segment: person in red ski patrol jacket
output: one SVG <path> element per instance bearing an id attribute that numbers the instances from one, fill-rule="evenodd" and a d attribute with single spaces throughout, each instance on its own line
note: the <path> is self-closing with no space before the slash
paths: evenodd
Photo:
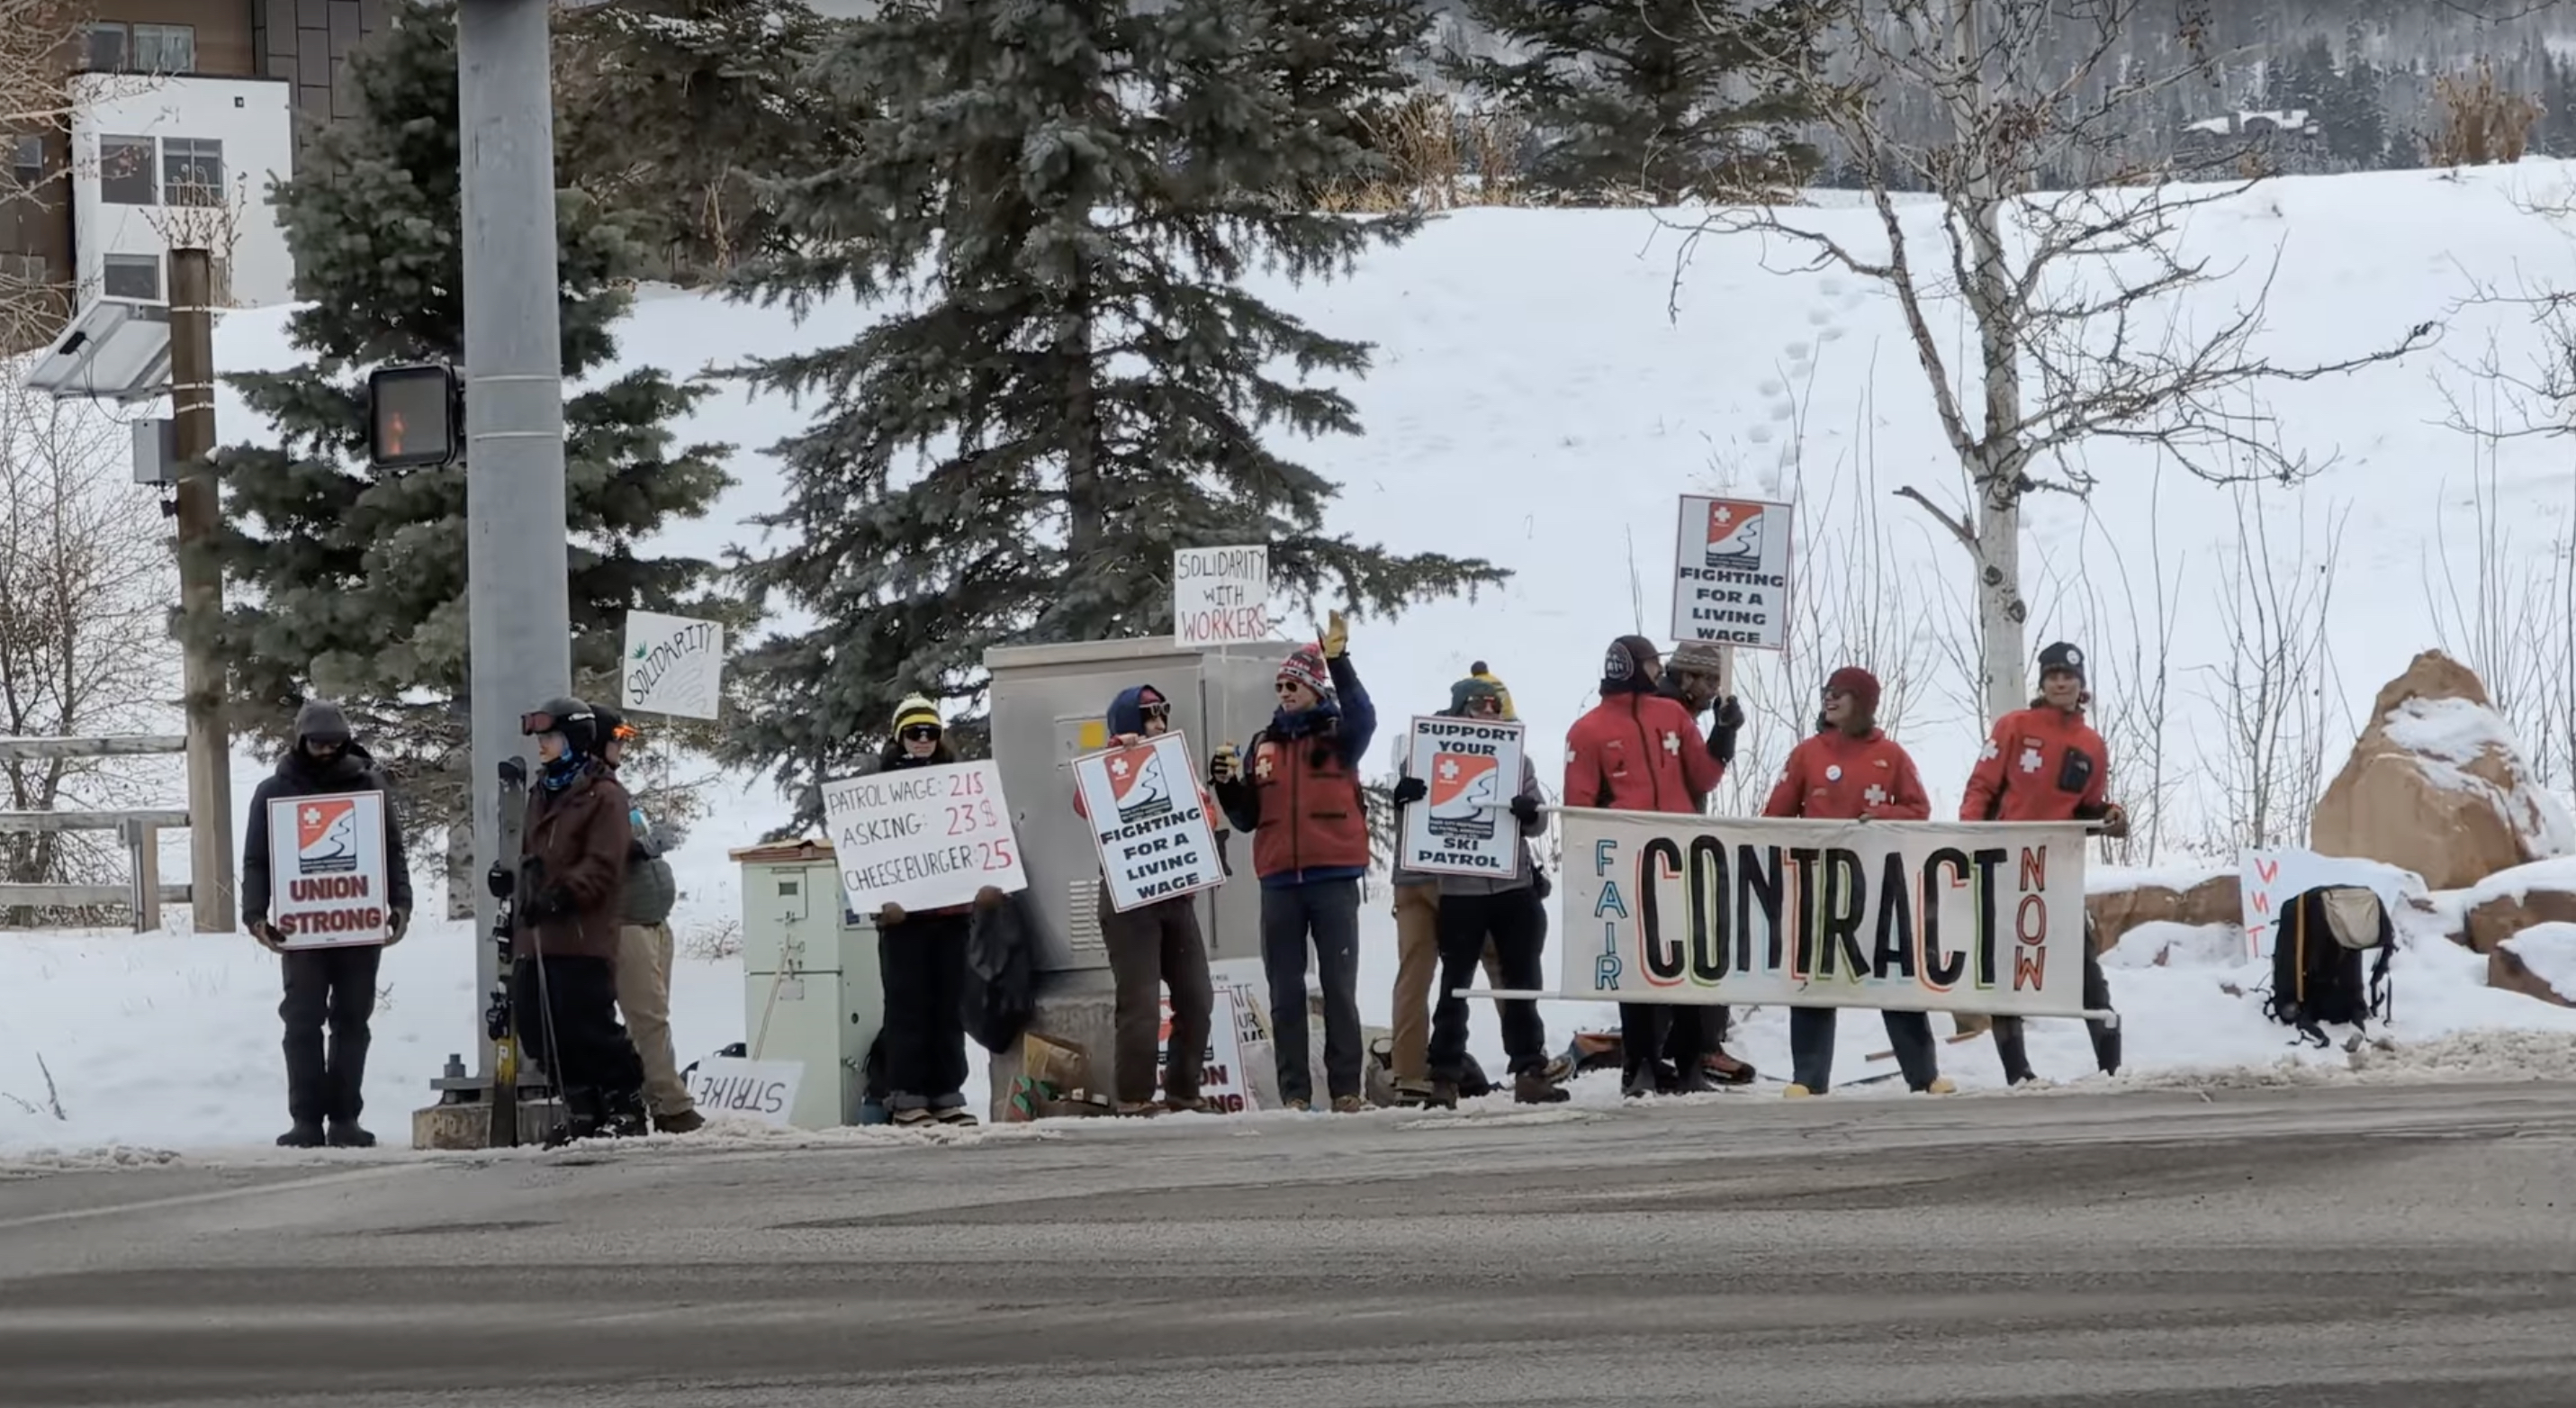
<path id="1" fill-rule="evenodd" d="M 1847 666 L 1833 672 L 1824 688 L 1820 731 L 1796 744 L 1762 812 L 1765 817 L 1849 820 L 1927 820 L 1931 805 L 1910 755 L 1876 726 L 1875 713 L 1882 689 L 1877 678 L 1863 668 Z M 1784 1094 L 1794 1098 L 1827 1093 L 1830 1085 L 1838 1011 L 1832 1007 L 1794 1007 L 1789 1014 L 1793 1077 Z M 1927 1012 L 1883 1011 L 1884 1025 L 1907 1085 L 1918 1093 L 1947 1094 L 1956 1087 L 1938 1072 L 1937 1048 Z"/>
<path id="2" fill-rule="evenodd" d="M 2039 652 L 2040 692 L 2028 707 L 1998 719 L 1967 784 L 1959 816 L 1964 821 L 2057 822 L 2080 820 L 2100 823 L 2104 834 L 2116 838 L 2127 834 L 2126 810 L 2108 799 L 2108 746 L 2083 717 L 2088 695 L 2083 652 L 2072 643 L 2056 642 Z M 2023 1019 L 1998 1015 L 1993 1020 L 1992 1033 L 2010 1085 L 2037 1079 L 2027 1058 Z M 2093 949 L 2094 926 L 2088 911 L 2084 922 L 2083 999 L 2087 1009 L 2108 1010 L 2109 988 Z M 2116 1073 L 2121 1059 L 2121 1034 L 2117 1027 L 2098 1021 L 2088 1024 L 2098 1067 L 2106 1074 Z"/>
<path id="3" fill-rule="evenodd" d="M 1561 797 L 1571 807 L 1700 815 L 1723 777 L 1725 764 L 1711 748 L 1687 705 L 1657 692 L 1661 661 L 1656 647 L 1643 637 L 1631 635 L 1614 640 L 1605 655 L 1600 702 L 1571 727 Z M 1682 1094 L 1715 1090 L 1704 1065 L 1712 1043 L 1703 1012 L 1684 1004 L 1620 1003 L 1624 1095 L 1638 1098 L 1665 1088 Z M 1657 1053 L 1671 1053 L 1675 1068 L 1667 1077 Z"/>

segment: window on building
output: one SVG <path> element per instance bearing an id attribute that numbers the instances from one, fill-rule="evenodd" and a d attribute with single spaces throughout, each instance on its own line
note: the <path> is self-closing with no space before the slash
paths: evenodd
<path id="1" fill-rule="evenodd" d="M 22 192 L 34 189 L 42 183 L 44 172 L 44 149 L 42 136 L 21 135 L 10 138 L 11 156 L 11 177 L 14 190 Z"/>
<path id="2" fill-rule="evenodd" d="M 100 167 L 98 175 L 102 199 L 109 204 L 137 206 L 158 205 L 155 141 L 148 137 L 105 135 L 99 139 Z"/>
<path id="3" fill-rule="evenodd" d="M 131 27 L 123 23 L 101 22 L 88 26 L 88 67 L 94 71 L 119 72 L 126 68 L 131 44 Z"/>
<path id="4" fill-rule="evenodd" d="M 180 74 L 195 72 L 195 28 L 188 25 L 112 22 L 95 22 L 88 27 L 87 64 L 92 71 Z"/>
<path id="5" fill-rule="evenodd" d="M 223 146 L 220 140 L 172 138 L 161 142 L 161 172 L 168 206 L 221 206 L 224 202 Z"/>
<path id="6" fill-rule="evenodd" d="M 162 257 L 153 255 L 109 254 L 103 257 L 101 293 L 106 298 L 158 303 L 162 300 Z"/>

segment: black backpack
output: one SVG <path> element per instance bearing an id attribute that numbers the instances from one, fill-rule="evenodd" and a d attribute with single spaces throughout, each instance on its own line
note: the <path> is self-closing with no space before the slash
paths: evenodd
<path id="1" fill-rule="evenodd" d="M 2303 1039 L 2320 1048 L 2331 1044 L 2322 1026 L 2346 1024 L 2363 1027 L 2371 1018 L 2387 1019 L 2393 1006 L 2387 974 L 2395 946 L 2393 924 L 2378 894 L 2364 886 L 2320 886 L 2303 892 L 2284 908 L 2274 926 L 2274 972 L 2265 1015 L 2297 1030 Z"/>
<path id="2" fill-rule="evenodd" d="M 1037 1001 L 1033 918 L 1023 892 L 1013 892 L 992 901 L 981 899 L 973 906 L 966 943 L 966 979 L 961 994 L 961 1016 L 966 1032 L 989 1051 L 999 1053 L 1018 1043 L 1034 1018 Z"/>

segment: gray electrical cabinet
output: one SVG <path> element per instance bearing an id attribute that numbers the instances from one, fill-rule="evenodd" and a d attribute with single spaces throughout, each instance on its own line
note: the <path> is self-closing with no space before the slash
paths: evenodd
<path id="1" fill-rule="evenodd" d="M 1272 717 L 1277 666 L 1296 646 L 1285 641 L 1204 651 L 1177 649 L 1169 638 L 988 649 L 993 753 L 1013 818 L 1043 938 L 1039 967 L 1049 970 L 1106 968 L 1098 918 L 1098 855 L 1088 824 L 1073 811 L 1072 760 L 1106 747 L 1106 709 L 1118 693 L 1131 685 L 1150 684 L 1170 700 L 1172 728 L 1186 736 L 1201 766 L 1219 742 L 1243 744 Z M 1231 880 L 1198 896 L 1200 919 L 1212 960 L 1259 957 L 1259 902 L 1248 836 L 1233 836 L 1226 843 Z"/>
<path id="2" fill-rule="evenodd" d="M 732 850 L 729 855 L 741 868 L 746 1056 L 753 1060 L 798 1061 L 805 1067 L 789 1122 L 800 1128 L 821 1129 L 855 1123 L 863 1087 L 866 1056 L 882 1027 L 882 992 L 875 922 L 846 910 L 833 848 L 827 841 L 809 840 Z"/>

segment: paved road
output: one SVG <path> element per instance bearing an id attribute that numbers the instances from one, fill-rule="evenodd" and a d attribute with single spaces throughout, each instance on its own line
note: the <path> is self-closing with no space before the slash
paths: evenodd
<path id="1" fill-rule="evenodd" d="M 2576 1086 L 2516 1085 L 1801 1103 L 1723 1097 L 1681 1109 L 1102 1126 L 941 1146 L 408 1160 L 58 1176 L 0 1183 L 0 1404 L 217 1405 L 900 1405 L 904 1408 L 1210 1408 L 1214 1405 L 1718 1405 L 1722 1408 L 2039 1404 L 2134 1408 L 2564 1405 L 2576 1380 Z"/>

